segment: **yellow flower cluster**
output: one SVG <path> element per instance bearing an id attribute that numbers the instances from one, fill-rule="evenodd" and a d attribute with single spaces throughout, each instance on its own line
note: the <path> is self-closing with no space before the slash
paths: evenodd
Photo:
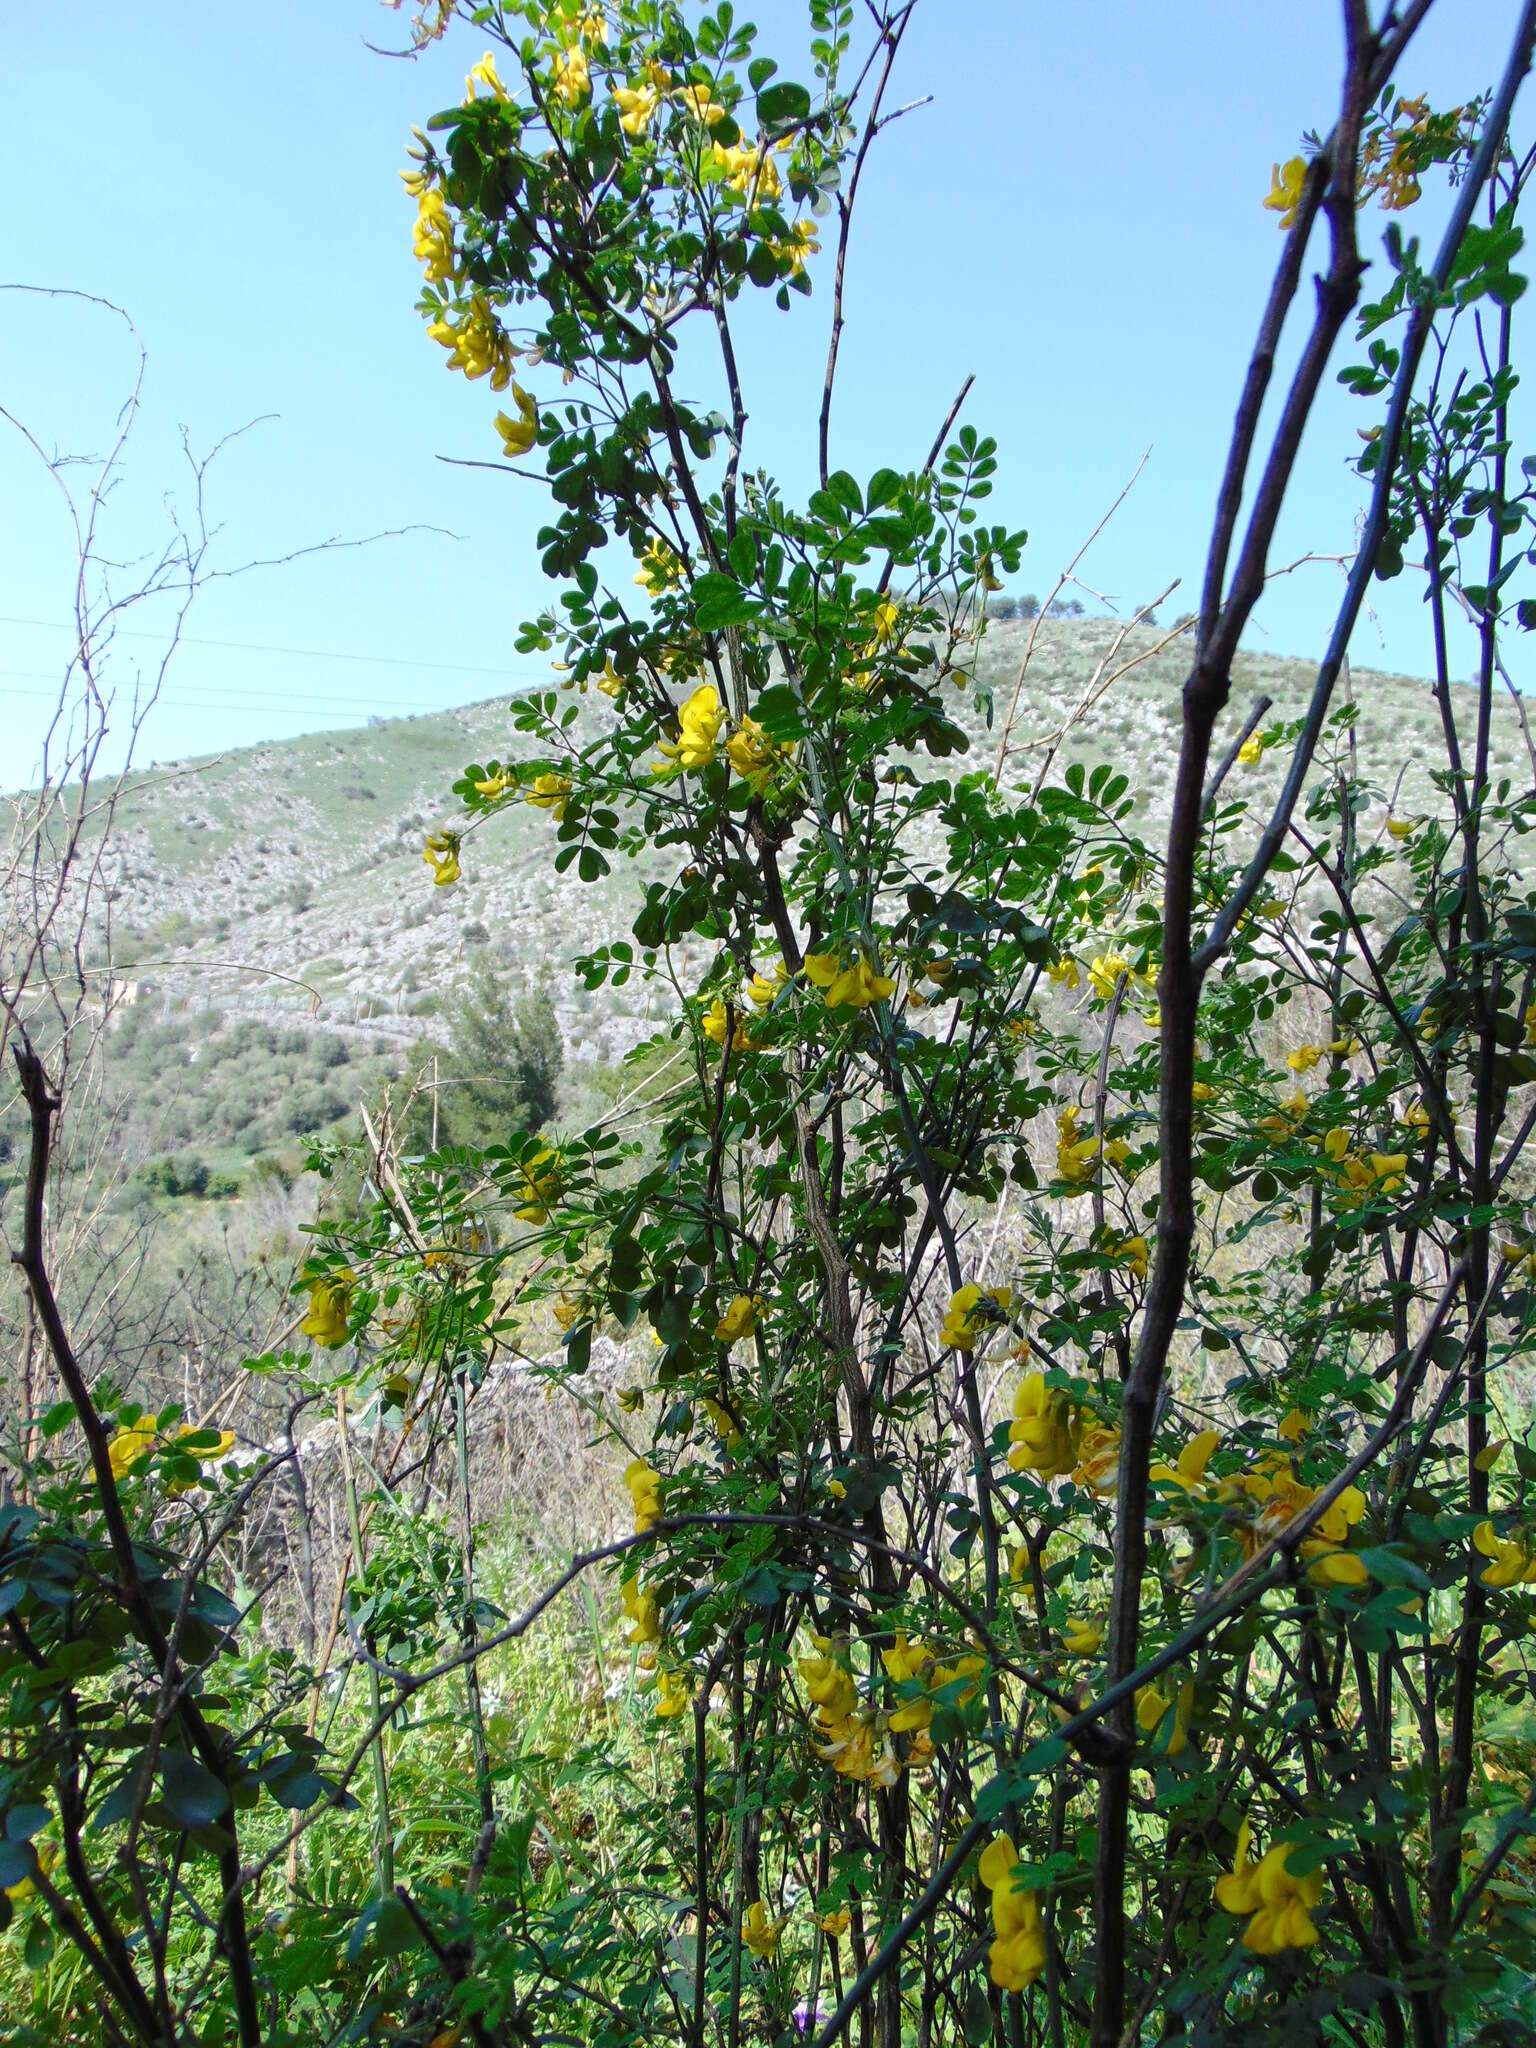
<path id="1" fill-rule="evenodd" d="M 938 1661 L 929 1647 L 920 1641 L 909 1641 L 904 1631 L 897 1631 L 894 1647 L 881 1652 L 881 1662 L 888 1678 L 904 1691 L 904 1697 L 888 1718 L 891 1730 L 915 1737 L 909 1761 L 922 1763 L 932 1751 L 925 1734 L 932 1722 L 935 1705 L 941 1698 L 956 1706 L 962 1706 L 975 1696 L 986 1668 L 984 1656 L 969 1653 L 947 1663 Z M 920 1683 L 921 1693 L 910 1690 Z"/>
<path id="2" fill-rule="evenodd" d="M 782 184 L 778 170 L 768 149 L 746 144 L 724 146 L 716 144 L 711 150 L 709 161 L 723 173 L 723 182 L 733 190 L 756 203 L 772 204 L 781 196 Z"/>
<path id="3" fill-rule="evenodd" d="M 476 293 L 455 319 L 446 308 L 427 328 L 429 336 L 450 351 L 448 368 L 460 371 L 471 381 L 488 375 L 493 391 L 505 391 L 512 383 L 513 352 L 510 341 L 483 295 Z M 527 402 L 527 394 L 520 394 L 520 399 Z"/>
<path id="4" fill-rule="evenodd" d="M 658 742 L 659 750 L 667 759 L 653 765 L 653 774 L 667 774 L 704 768 L 714 761 L 724 713 L 715 686 L 705 684 L 691 694 L 678 713 L 679 739 L 675 742 L 664 740 Z"/>
<path id="5" fill-rule="evenodd" d="M 1006 1991 L 1021 1992 L 1034 1982 L 1046 1967 L 1047 1953 L 1039 1891 L 1027 1888 L 1019 1871 L 1019 1856 L 1010 1837 L 1000 1834 L 994 1837 L 979 1859 L 977 1876 L 990 1893 L 994 1937 L 988 1953 L 989 1973 L 994 1984 Z"/>
<path id="6" fill-rule="evenodd" d="M 1288 1949 L 1306 1949 L 1317 1944 L 1318 1934 L 1311 1917 L 1323 1898 L 1324 1882 L 1321 1868 L 1296 1878 L 1287 1867 L 1294 1848 L 1277 1844 L 1257 1864 L 1250 1859 L 1251 1825 L 1246 1817 L 1239 1830 L 1232 1872 L 1218 1880 L 1215 1897 L 1222 1910 L 1237 1917 L 1250 1916 L 1243 1936 L 1244 1946 L 1257 1955 L 1272 1956 Z"/>
<path id="7" fill-rule="evenodd" d="M 742 1916 L 742 1942 L 758 1960 L 768 1959 L 776 1952 L 783 1929 L 787 1926 L 789 1916 L 770 1917 L 761 1899 L 756 1899 L 748 1906 Z"/>
<path id="8" fill-rule="evenodd" d="M 454 247 L 452 223 L 443 194 L 435 188 L 424 186 L 417 192 L 418 214 L 413 234 L 413 254 L 423 264 L 427 282 L 442 283 L 452 281 L 457 275 L 457 259 Z M 420 180 L 421 173 L 407 173 L 407 179 Z"/>
<path id="9" fill-rule="evenodd" d="M 527 453 L 536 444 L 539 426 L 539 415 L 536 401 L 512 378 L 510 388 L 517 411 L 516 419 L 500 409 L 495 416 L 494 424 L 502 440 L 504 455 L 510 460 Z"/>
<path id="10" fill-rule="evenodd" d="M 1094 1179 L 1101 1150 L 1099 1138 L 1093 1133 L 1082 1134 L 1079 1128 L 1081 1112 L 1076 1105 L 1067 1105 L 1058 1112 L 1057 1177 L 1071 1186 L 1081 1186 Z M 1121 1140 L 1110 1140 L 1102 1147 L 1103 1154 L 1113 1166 L 1121 1164 L 1129 1154 L 1129 1147 Z"/>
<path id="11" fill-rule="evenodd" d="M 530 805 L 547 810 L 558 822 L 564 819 L 573 785 L 571 777 L 555 772 L 545 772 L 536 777 L 525 792 L 525 799 Z"/>
<path id="12" fill-rule="evenodd" d="M 852 1675 L 830 1638 L 817 1636 L 812 1639 L 818 1655 L 799 1659 L 799 1671 L 815 1710 L 814 1748 L 819 1756 L 832 1763 L 837 1773 L 853 1781 L 887 1789 L 896 1783 L 902 1767 L 887 1723 L 867 1711 L 858 1711 L 858 1692 Z"/>
<path id="13" fill-rule="evenodd" d="M 144 1459 L 163 1442 L 168 1442 L 201 1465 L 219 1462 L 228 1456 L 235 1446 L 235 1435 L 229 1431 L 211 1432 L 195 1424 L 181 1425 L 174 1439 L 162 1439 L 153 1416 L 146 1414 L 113 1435 L 108 1447 L 110 1469 L 114 1480 L 121 1481 Z M 193 1447 L 189 1440 L 211 1434 L 216 1438 L 212 1444 Z M 168 1492 L 186 1491 L 184 1484 L 173 1484 Z"/>
<path id="14" fill-rule="evenodd" d="M 724 1315 L 716 1322 L 714 1335 L 717 1341 L 728 1345 L 733 1344 L 752 1334 L 758 1317 L 763 1308 L 763 1296 L 737 1294 L 732 1299 Z"/>
<path id="15" fill-rule="evenodd" d="M 1273 165 L 1271 190 L 1262 203 L 1266 209 L 1276 211 L 1280 216 L 1279 225 L 1284 230 L 1290 229 L 1294 224 L 1298 211 L 1307 169 L 1306 161 L 1300 157 L 1293 157 L 1283 165 Z"/>
<path id="16" fill-rule="evenodd" d="M 300 1325 L 301 1332 L 325 1348 L 338 1348 L 348 1340 L 351 1276 L 343 1273 L 317 1279 L 309 1283 L 310 1306 Z"/>
<path id="17" fill-rule="evenodd" d="M 1285 1453 L 1269 1453 L 1240 1475 L 1221 1483 L 1220 1496 L 1234 1503 L 1253 1502 L 1249 1520 L 1238 1528 L 1238 1538 L 1246 1556 L 1251 1557 L 1281 1533 L 1324 1489 L 1309 1486 L 1296 1477 Z M 1319 1585 L 1364 1585 L 1370 1576 L 1359 1556 L 1347 1548 L 1350 1531 L 1363 1520 L 1366 1502 L 1360 1489 L 1352 1485 L 1345 1488 L 1314 1525 L 1313 1533 L 1301 1544 L 1300 1555 L 1307 1562 L 1311 1579 Z"/>
<path id="18" fill-rule="evenodd" d="M 1007 1320 L 1013 1301 L 1012 1290 L 1005 1288 L 986 1290 L 971 1282 L 954 1293 L 940 1333 L 941 1345 L 967 1353 L 973 1350 L 985 1330 Z"/>
<path id="19" fill-rule="evenodd" d="M 1481 1574 L 1482 1584 L 1493 1589 L 1501 1589 L 1524 1583 L 1536 1583 L 1536 1544 L 1526 1531 L 1509 1538 L 1498 1538 L 1491 1521 L 1483 1521 L 1474 1532 L 1473 1542 L 1476 1550 L 1491 1561 Z"/>
<path id="20" fill-rule="evenodd" d="M 772 741 L 759 723 L 747 715 L 725 744 L 727 757 L 735 772 L 760 795 L 766 789 L 775 769 L 792 751 L 786 746 Z"/>
<path id="21" fill-rule="evenodd" d="M 739 1012 L 735 1014 L 732 1024 L 732 1013 L 721 998 L 716 997 L 701 1021 L 701 1027 L 706 1037 L 718 1045 L 724 1046 L 728 1028 L 731 1032 L 731 1050 L 748 1051 L 757 1049 L 759 1041 L 748 1032 Z"/>
<path id="22" fill-rule="evenodd" d="M 821 991 L 828 1010 L 844 1006 L 862 1010 L 894 996 L 896 985 L 893 979 L 881 974 L 878 959 L 873 959 L 860 948 L 850 964 L 844 965 L 841 955 L 835 952 L 807 953 L 803 965 L 808 980 Z"/>
<path id="23" fill-rule="evenodd" d="M 432 870 L 435 886 L 448 886 L 461 879 L 461 869 L 458 857 L 461 845 L 459 834 L 447 831 L 429 833 L 425 840 L 423 858 Z"/>
<path id="24" fill-rule="evenodd" d="M 643 1459 L 630 1460 L 624 1471 L 624 1482 L 631 1496 L 636 1534 L 642 1534 L 661 1517 L 660 1475 Z"/>
<path id="25" fill-rule="evenodd" d="M 1042 1373 L 1034 1372 L 1024 1377 L 1014 1396 L 1009 1434 L 1009 1467 L 1016 1471 L 1031 1470 L 1044 1479 L 1071 1473 L 1077 1461 L 1080 1431 L 1078 1416 L 1064 1391 L 1047 1389 Z"/>

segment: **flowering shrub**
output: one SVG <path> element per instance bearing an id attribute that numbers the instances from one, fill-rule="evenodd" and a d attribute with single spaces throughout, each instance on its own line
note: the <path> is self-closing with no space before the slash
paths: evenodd
<path id="1" fill-rule="evenodd" d="M 515 399 L 486 425 L 551 487 L 543 559 L 560 599 L 519 635 L 566 677 L 512 706 L 519 759 L 464 769 L 460 826 L 427 842 L 434 883 L 451 887 L 509 803 L 547 811 L 555 868 L 589 882 L 643 849 L 663 862 L 631 924 L 578 963 L 588 989 L 640 973 L 673 990 L 671 1076 L 654 1145 L 609 1127 L 436 1156 L 319 1246 L 303 1333 L 439 1416 L 541 1299 L 565 1333 L 547 1378 L 587 1406 L 622 1464 L 626 1533 L 594 1560 L 654 1724 L 645 1758 L 621 1769 L 599 1724 L 579 1766 L 607 1803 L 601 1865 L 547 1879 L 515 1774 L 485 1734 L 472 1675 L 505 1629 L 454 1585 L 459 1650 L 370 1650 L 373 1789 L 378 1891 L 354 1939 L 394 1980 L 397 2039 L 660 2041 L 1006 2041 L 1519 2039 L 1536 2024 L 1531 1879 L 1529 1372 L 1536 899 L 1520 873 L 1536 797 L 1488 768 L 1503 634 L 1525 623 L 1531 488 L 1508 442 L 1523 178 L 1503 138 L 1534 33 L 1530 8 L 1499 88 L 1444 118 L 1390 88 L 1408 28 L 1355 35 L 1329 140 L 1274 172 L 1278 280 L 1236 429 L 1193 646 L 1167 843 L 1146 840 L 1126 773 L 1075 762 L 1035 787 L 975 758 L 955 708 L 1023 532 L 985 519 L 995 444 L 951 414 L 926 461 L 857 478 L 831 462 L 843 251 L 910 7 L 884 7 L 862 52 L 851 5 L 811 0 L 810 86 L 786 80 L 729 6 L 564 3 L 475 11 L 491 49 L 412 152 L 423 312 L 451 367 Z M 1306 715 L 1212 751 L 1304 420 L 1359 293 L 1358 205 L 1404 209 L 1447 166 L 1452 222 L 1432 265 L 1393 228 L 1388 287 L 1357 315 L 1368 523 Z M 429 1917 L 398 1908 L 382 1729 L 467 1674 L 486 1851 Z M 1368 581 L 1422 558 L 1447 752 L 1402 831 L 1401 762 L 1360 760 L 1342 664 Z M 813 291 L 834 297 L 816 490 L 797 508 L 756 464 L 735 330 Z M 1273 444 L 1255 440 L 1275 330 L 1319 241 L 1326 270 Z M 594 1332 L 635 1333 L 648 1383 L 606 1400 L 588 1389 Z M 1478 688 L 1452 688 L 1442 627 L 1455 603 L 1480 631 Z"/>

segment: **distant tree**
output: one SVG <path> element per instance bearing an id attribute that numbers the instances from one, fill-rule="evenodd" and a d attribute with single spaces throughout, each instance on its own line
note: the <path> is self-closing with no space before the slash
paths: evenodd
<path id="1" fill-rule="evenodd" d="M 1019 599 L 1017 603 L 1017 616 L 1022 620 L 1032 620 L 1038 616 L 1040 608 L 1039 599 L 1035 594 L 1031 593 Z"/>

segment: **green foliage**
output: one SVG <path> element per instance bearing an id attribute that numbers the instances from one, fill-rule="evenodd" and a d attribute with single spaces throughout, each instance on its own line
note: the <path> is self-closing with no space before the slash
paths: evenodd
<path id="1" fill-rule="evenodd" d="M 810 288 L 815 220 L 844 219 L 907 13 L 886 13 L 861 69 L 851 5 L 815 0 L 807 86 L 783 78 L 730 7 L 525 5 L 479 21 L 499 41 L 416 155 L 423 308 L 453 367 L 511 394 L 498 428 L 510 456 L 542 460 L 555 507 L 539 541 L 560 597 L 517 642 L 558 655 L 567 682 L 514 704 L 515 757 L 465 767 L 458 824 L 428 841 L 436 884 L 472 882 L 478 836 L 531 806 L 572 889 L 636 866 L 628 930 L 603 932 L 576 963 L 586 991 L 642 980 L 664 1014 L 628 1096 L 580 1130 L 550 1124 L 560 1048 L 552 1010 L 481 980 L 467 1003 L 430 1150 L 407 1123 L 351 1167 L 329 1140 L 314 1155 L 340 1190 L 313 1235 L 299 1350 L 247 1362 L 328 1417 L 349 1530 L 342 1687 L 257 1640 L 228 1534 L 244 1508 L 220 1444 L 96 1390 L 114 1432 L 88 1473 L 73 1432 L 95 1409 L 75 1388 L 16 1449 L 21 1505 L 0 1528 L 1 1673 L 13 1730 L 0 1873 L 31 1877 L 27 1842 L 56 1835 L 103 1917 L 28 1904 L 80 1967 L 136 1927 L 113 2016 L 148 2042 L 135 1990 L 205 2040 L 291 2038 L 778 2044 L 830 2019 L 865 2042 L 1503 2041 L 1533 2030 L 1531 1523 L 1536 897 L 1524 879 L 1536 792 L 1488 769 L 1499 642 L 1529 599 L 1528 506 L 1508 462 L 1521 165 L 1478 148 L 1486 102 L 1443 119 L 1395 98 L 1275 179 L 1289 234 L 1366 190 L 1400 211 L 1434 164 L 1491 201 L 1440 280 L 1394 235 L 1392 284 L 1360 317 L 1362 400 L 1383 403 L 1434 314 L 1433 374 L 1361 443 L 1386 516 L 1357 576 L 1423 557 L 1432 617 L 1463 601 L 1483 629 L 1479 690 L 1457 700 L 1435 636 L 1445 761 L 1413 812 L 1326 668 L 1304 714 L 1262 726 L 1219 774 L 1212 739 L 1230 687 L 1221 601 L 1197 625 L 1167 849 L 1142 830 L 1128 763 L 1071 759 L 1024 777 L 965 720 L 994 599 L 1026 536 L 983 512 L 999 468 L 994 442 L 962 423 L 922 468 L 836 469 L 824 410 L 820 477 L 802 508 L 752 468 L 731 323 Z M 570 1564 L 591 1605 L 590 1683 L 555 1711 L 503 1657 L 551 1608 L 490 1599 L 474 1533 L 473 1425 L 509 1371 L 569 1403 L 606 1451 L 632 1533 Z M 288 1812 L 306 1854 L 245 1963 L 236 1903 L 282 1862 Z M 1264 751 L 1295 767 L 1269 838 Z M 598 1370 L 606 1337 L 629 1341 L 623 1385 Z"/>

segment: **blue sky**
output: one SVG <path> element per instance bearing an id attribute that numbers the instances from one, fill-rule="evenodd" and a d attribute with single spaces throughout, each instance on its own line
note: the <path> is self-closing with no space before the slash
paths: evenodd
<path id="1" fill-rule="evenodd" d="M 150 354 L 141 426 L 108 532 L 125 577 L 162 534 L 167 493 L 186 501 L 179 430 L 200 450 L 261 414 L 274 416 L 228 447 L 208 479 L 218 567 L 411 524 L 438 529 L 213 582 L 203 592 L 140 753 L 160 760 L 494 695 L 529 678 L 515 628 L 546 601 L 533 538 L 544 514 L 537 486 L 442 463 L 440 455 L 495 459 L 494 396 L 446 372 L 416 313 L 411 206 L 396 178 L 410 127 L 457 98 L 483 40 L 462 25 L 420 61 L 392 61 L 366 46 L 401 41 L 401 19 L 368 0 L 269 0 L 263 8 L 137 9 L 79 0 L 14 12 L 0 97 L 13 164 L 27 167 L 9 210 L 4 282 L 79 287 L 127 307 Z M 966 415 L 1001 444 L 994 515 L 1031 531 L 1018 590 L 1043 592 L 1151 447 L 1143 477 L 1082 571 L 1126 610 L 1183 577 L 1169 611 L 1192 605 L 1232 408 L 1280 237 L 1261 203 L 1272 164 L 1330 121 L 1339 59 L 1338 0 L 1294 0 L 1284 11 L 1221 0 L 922 0 L 902 57 L 900 97 L 935 96 L 886 135 L 866 173 L 851 265 L 833 460 L 857 473 L 919 461 L 963 377 L 977 374 Z M 52 487 L 9 438 L 0 475 L 0 784 L 26 779 L 66 647 L 74 559 Z M 74 304 L 0 293 L 1 402 L 52 448 L 104 448 L 134 360 L 111 320 Z M 743 317 L 751 463 L 771 466 L 792 495 L 809 488 L 829 295 L 823 287 L 786 319 L 764 298 Z M 1310 431 L 1275 559 L 1351 546 L 1361 489 L 1345 466 L 1361 409 L 1331 386 Z M 1468 97 L 1497 73 L 1516 0 L 1440 0 L 1401 77 L 1441 103 Z M 1275 652 L 1314 655 L 1326 634 L 1341 576 L 1325 565 L 1274 584 L 1249 638 Z M 1357 633 L 1356 660 L 1416 673 L 1426 664 L 1418 587 L 1405 576 Z M 765 0 L 754 13 L 788 77 L 803 39 L 803 7 Z M 119 684 L 157 655 L 156 620 L 117 647 Z M 1379 249 L 1381 215 L 1364 220 L 1367 250 Z"/>

